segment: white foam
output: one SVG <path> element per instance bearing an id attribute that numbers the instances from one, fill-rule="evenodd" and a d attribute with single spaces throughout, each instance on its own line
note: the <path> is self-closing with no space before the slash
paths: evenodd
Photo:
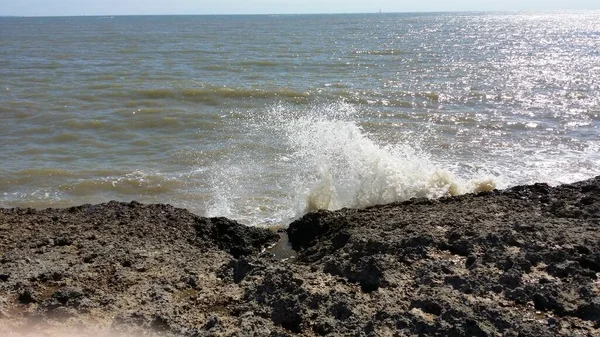
<path id="1" fill-rule="evenodd" d="M 357 113 L 351 105 L 339 103 L 317 110 L 312 110 L 300 117 L 288 119 L 283 123 L 294 160 L 297 164 L 299 197 L 305 200 L 301 212 L 322 209 L 334 210 L 345 207 L 362 207 L 404 200 L 414 197 L 434 198 L 494 188 L 494 182 L 489 178 L 479 181 L 458 179 L 453 172 L 437 163 L 425 152 L 419 149 L 413 144 L 379 144 L 355 122 Z M 275 116 L 287 115 L 276 111 Z"/>
<path id="2" fill-rule="evenodd" d="M 404 200 L 414 197 L 433 198 L 495 188 L 495 182 L 489 178 L 473 180 L 459 178 L 455 172 L 432 159 L 430 155 L 413 144 L 380 144 L 358 124 L 359 115 L 354 106 L 341 102 L 333 104 L 311 106 L 302 110 L 297 106 L 278 105 L 263 113 L 245 117 L 243 127 L 248 130 L 248 137 L 256 137 L 269 144 L 278 146 L 269 154 L 248 151 L 242 152 L 232 148 L 230 157 L 223 159 L 213 175 L 213 196 L 207 205 L 207 216 L 226 216 L 250 224 L 285 224 L 309 211 L 320 209 L 336 210 L 345 207 L 362 207 Z M 278 196 L 271 198 L 264 196 L 273 194 Z"/>

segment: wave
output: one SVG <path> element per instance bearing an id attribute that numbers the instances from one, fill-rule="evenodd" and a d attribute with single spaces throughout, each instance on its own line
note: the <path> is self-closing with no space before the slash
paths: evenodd
<path id="1" fill-rule="evenodd" d="M 389 88 L 381 90 L 359 90 L 341 82 L 339 83 L 327 83 L 322 87 L 316 87 L 304 89 L 282 87 L 269 89 L 229 87 L 210 85 L 202 85 L 198 87 L 176 87 L 132 89 L 127 91 L 123 90 L 114 90 L 107 94 L 110 97 L 133 100 L 131 104 L 136 105 L 142 102 L 146 105 L 152 106 L 163 100 L 172 100 L 201 103 L 211 106 L 218 106 L 223 104 L 228 100 L 263 100 L 271 104 L 281 102 L 302 105 L 325 101 L 334 102 L 341 99 L 348 103 L 359 105 L 405 108 L 424 103 L 467 104 L 473 104 L 487 101 L 495 103 L 512 101 L 512 96 L 502 96 L 496 93 L 482 92 L 447 93 L 432 91 L 415 91 L 395 90 L 392 82 Z M 89 95 L 78 97 L 85 101 L 94 102 L 101 99 L 97 96 Z"/>
<path id="2" fill-rule="evenodd" d="M 28 169 L 3 174 L 7 178 L 0 183 L 0 189 L 6 191 L 2 197 L 2 202 L 13 205 L 26 205 L 47 202 L 46 206 L 52 205 L 57 202 L 66 202 L 73 205 L 78 200 L 97 199 L 99 203 L 104 200 L 130 198 L 138 200 L 154 196 L 162 196 L 166 193 L 175 192 L 186 185 L 184 181 L 176 177 L 170 177 L 162 173 L 138 171 L 128 172 L 109 170 L 79 171 L 73 170 L 46 168 Z M 21 188 L 24 186 L 32 186 L 29 188 Z"/>
<path id="3" fill-rule="evenodd" d="M 310 96 L 310 92 L 303 92 L 285 88 L 280 88 L 272 90 L 222 87 L 212 86 L 197 88 L 164 88 L 142 89 L 134 90 L 130 96 L 149 99 L 172 99 L 213 104 L 218 105 L 222 99 L 276 99 L 298 103 L 307 102 Z"/>
<path id="4" fill-rule="evenodd" d="M 213 197 L 206 206 L 208 215 L 222 215 L 252 224 L 264 223 L 283 224 L 310 211 L 321 209 L 333 210 L 348 207 L 363 207 L 405 200 L 415 197 L 433 198 L 494 189 L 495 183 L 493 179 L 485 177 L 470 179 L 461 178 L 449 168 L 437 162 L 425 151 L 421 150 L 414 144 L 381 144 L 359 125 L 360 115 L 355 106 L 347 103 L 339 102 L 326 105 L 313 105 L 303 109 L 296 106 L 279 104 L 266 111 L 255 114 L 246 120 L 235 120 L 236 125 L 243 123 L 249 134 L 268 143 L 279 144 L 279 149 L 272 150 L 270 159 L 264 159 L 261 152 L 252 152 L 222 161 L 212 180 Z M 257 188 L 271 188 L 265 195 L 281 194 L 269 204 L 257 197 Z"/>
<path id="5" fill-rule="evenodd" d="M 246 60 L 248 61 L 244 61 L 237 63 L 241 66 L 248 66 L 267 67 L 272 67 L 279 66 L 283 65 L 281 63 L 268 60 Z"/>
<path id="6" fill-rule="evenodd" d="M 175 178 L 171 178 L 159 173 L 147 173 L 143 171 L 135 171 L 130 173 L 119 175 L 113 175 L 88 179 L 82 179 L 70 184 L 61 185 L 60 189 L 73 195 L 88 195 L 92 193 L 97 193 L 108 192 L 120 195 L 136 196 L 153 195 L 158 195 L 172 191 L 185 185 L 181 180 Z"/>
<path id="7" fill-rule="evenodd" d="M 441 102 L 462 101 L 475 98 L 471 97 L 454 97 L 435 92 L 420 92 L 398 91 L 389 90 L 384 92 L 376 91 L 353 90 L 342 83 L 331 84 L 327 83 L 324 89 L 312 89 L 304 91 L 295 89 L 287 88 L 262 89 L 221 87 L 209 85 L 196 88 L 160 88 L 136 89 L 128 92 L 116 91 L 109 95 L 116 97 L 140 100 L 163 100 L 167 99 L 202 103 L 213 106 L 221 105 L 226 100 L 267 100 L 273 102 L 280 102 L 304 105 L 321 100 L 326 100 L 332 103 L 341 99 L 348 103 L 359 105 L 399 107 L 411 107 L 416 103 L 427 102 Z"/>
<path id="8" fill-rule="evenodd" d="M 409 54 L 409 52 L 400 50 L 398 49 L 387 49 L 385 50 L 354 50 L 350 53 L 357 55 L 394 55 Z"/>
<path id="9" fill-rule="evenodd" d="M 105 121 L 96 119 L 89 119 L 71 118 L 62 122 L 62 126 L 69 129 L 78 130 L 96 130 L 104 128 L 113 128 L 113 125 Z M 115 129 L 120 131 L 124 128 L 115 128 Z"/>
<path id="10" fill-rule="evenodd" d="M 414 197 L 435 198 L 448 195 L 454 195 L 494 188 L 494 183 L 490 180 L 470 181 L 460 180 L 451 172 L 433 161 L 427 153 L 408 144 L 379 144 L 350 117 L 355 117 L 356 111 L 351 105 L 339 104 L 324 109 L 318 114 L 310 114 L 297 118 L 288 120 L 284 125 L 294 160 L 302 163 L 301 168 L 305 202 L 304 211 L 320 209 L 337 209 L 345 207 L 362 207 L 404 200 Z"/>

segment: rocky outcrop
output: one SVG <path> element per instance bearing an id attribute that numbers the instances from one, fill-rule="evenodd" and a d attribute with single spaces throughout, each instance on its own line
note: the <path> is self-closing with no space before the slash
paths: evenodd
<path id="1" fill-rule="evenodd" d="M 0 294 L 4 301 L 0 306 L 0 330 L 23 333 L 33 330 L 32 334 L 38 336 L 40 331 L 51 333 L 79 327 L 89 327 L 89 333 L 103 329 L 111 336 L 119 332 L 126 335 L 145 330 L 176 335 L 188 334 L 196 328 L 204 325 L 243 295 L 240 289 L 233 289 L 216 277 L 217 271 L 225 264 L 234 259 L 257 254 L 280 237 L 270 230 L 248 227 L 223 218 L 203 218 L 168 205 L 143 205 L 136 202 L 126 203 L 110 202 L 102 205 L 87 205 L 64 209 L 1 209 L 0 214 Z"/>
<path id="2" fill-rule="evenodd" d="M 589 181 L 552 188 L 544 184 L 517 187 L 506 190 L 434 200 L 420 199 L 363 209 L 346 209 L 335 212 L 322 211 L 308 215 L 291 224 L 288 229 L 291 244 L 298 250 L 298 262 L 358 286 L 363 294 L 367 294 L 374 313 L 354 310 L 352 316 L 359 316 L 364 325 L 359 330 L 382 335 L 387 331 L 395 331 L 400 335 L 420 334 L 431 335 L 505 336 L 598 335 L 600 326 L 600 177 Z M 351 335 L 355 327 L 341 326 L 335 332 Z M 365 299 L 355 299 L 349 304 L 349 308 L 360 308 Z"/>
<path id="3" fill-rule="evenodd" d="M 50 336 L 70 331 L 77 335 L 212 336 L 395 336 L 424 335 L 511 336 L 600 336 L 600 178 L 556 187 L 541 184 L 435 200 L 419 199 L 361 209 L 311 212 L 288 226 L 287 235 L 296 257 L 280 261 L 266 248 L 280 236 L 269 230 L 247 227 L 223 218 L 202 218 L 171 206 L 113 202 L 65 209 L 2 209 L 0 215 L 0 333 L 45 333 Z"/>

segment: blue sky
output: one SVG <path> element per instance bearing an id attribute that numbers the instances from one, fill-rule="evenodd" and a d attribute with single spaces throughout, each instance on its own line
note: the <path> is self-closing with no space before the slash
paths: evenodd
<path id="1" fill-rule="evenodd" d="M 101 0 L 0 0 L 0 15 L 33 16 L 77 15 L 132 15 L 155 14 L 271 14 L 294 13 L 338 13 L 375 12 L 380 10 L 387 12 L 440 11 L 522 11 L 586 9 L 600 9 L 600 0 L 431 0 L 427 1 L 409 0 L 253 0 Z"/>

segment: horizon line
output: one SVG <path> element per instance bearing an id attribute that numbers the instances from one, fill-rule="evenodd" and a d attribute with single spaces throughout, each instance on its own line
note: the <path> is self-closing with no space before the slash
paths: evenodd
<path id="1" fill-rule="evenodd" d="M 195 13 L 191 14 L 173 13 L 149 14 L 89 14 L 45 15 L 24 15 L 0 14 L 0 17 L 7 18 L 40 18 L 63 17 L 117 17 L 140 16 L 290 16 L 313 15 L 336 15 L 371 14 L 375 15 L 396 14 L 419 14 L 454 13 L 538 13 L 565 12 L 600 11 L 600 9 L 538 9 L 524 10 L 449 10 L 417 11 L 367 12 L 318 12 L 296 13 Z"/>

